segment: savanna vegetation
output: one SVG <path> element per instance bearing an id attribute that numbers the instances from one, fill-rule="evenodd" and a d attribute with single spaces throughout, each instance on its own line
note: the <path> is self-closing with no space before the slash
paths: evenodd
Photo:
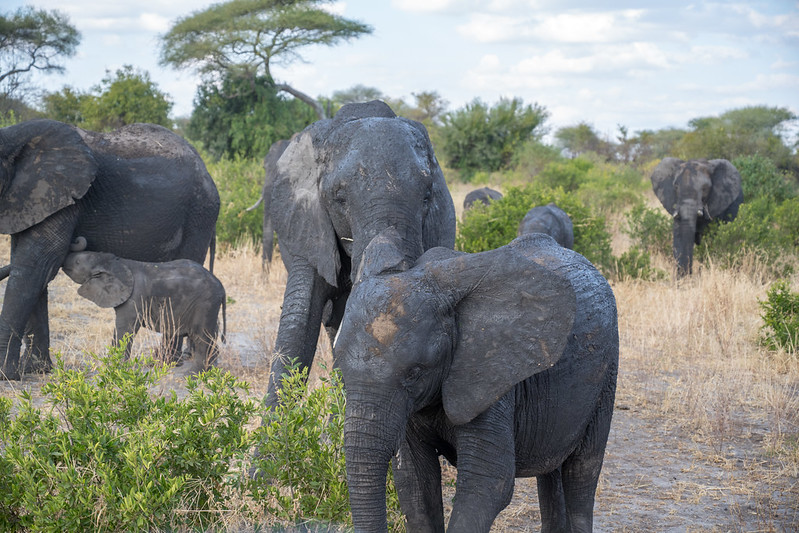
<path id="1" fill-rule="evenodd" d="M 124 362 L 118 351 L 105 348 L 114 321 L 76 296 L 74 286 L 60 274 L 52 285 L 54 347 L 62 346 L 54 373 L 0 388 L 0 527 L 3 531 L 256 529 L 251 526 L 314 528 L 318 524 L 349 525 L 342 441 L 343 390 L 336 374 L 316 365 L 308 390 L 296 373 L 287 380 L 280 412 L 262 413 L 257 402 L 264 394 L 286 272 L 278 259 L 267 272 L 260 269 L 261 209 L 247 210 L 258 199 L 263 181 L 262 159 L 270 145 L 350 102 L 382 98 L 399 114 L 426 124 L 459 212 L 457 248 L 471 253 L 502 246 L 514 238 L 520 220 L 531 207 L 554 201 L 573 218 L 576 250 L 592 261 L 613 284 L 619 307 L 622 348 L 616 420 L 597 501 L 597 526 L 607 530 L 634 531 L 688 527 L 680 516 L 712 517 L 709 522 L 693 521 L 697 530 L 788 530 L 799 526 L 799 293 L 799 163 L 796 140 L 787 134 L 798 118 L 783 107 L 749 106 L 690 120 L 686 127 L 630 132 L 621 125 L 611 138 L 585 121 L 550 131 L 546 103 L 526 103 L 516 97 L 491 103 L 476 100 L 454 110 L 433 90 L 422 88 L 410 103 L 356 83 L 350 90 L 312 97 L 273 78 L 268 66 L 276 59 L 294 59 L 306 44 L 332 45 L 372 31 L 368 25 L 329 14 L 315 1 L 230 1 L 183 18 L 163 37 L 163 64 L 203 73 L 191 117 L 171 118 L 171 102 L 145 72 L 127 65 L 86 90 L 70 87 L 33 97 L 31 69 L 59 71 L 75 51 L 81 36 L 63 15 L 29 7 L 1 15 L 0 74 L 0 126 L 42 116 L 101 131 L 144 120 L 176 129 L 200 150 L 221 194 L 217 274 L 228 289 L 229 340 L 214 371 L 190 378 L 147 358 L 147 342 L 141 343 L 142 359 Z M 742 174 L 745 201 L 733 223 L 713 226 L 698 248 L 694 276 L 677 280 L 671 262 L 671 221 L 653 195 L 648 175 L 661 158 L 728 158 Z M 519 529 L 536 517 L 535 484 L 520 480 L 516 490 L 528 499 L 511 505 L 501 516 L 496 531 Z M 503 199 L 461 214 L 461 203 L 467 191 L 485 185 L 503 191 Z M 240 42 L 274 43 L 241 57 L 229 52 Z M 393 530 L 403 530 L 392 485 L 387 488 Z M 317 360 L 331 362 L 330 347 L 322 337 Z M 445 494 L 452 494 L 454 469 L 445 466 Z M 678 477 L 662 492 L 663 475 Z M 253 467 L 265 474 L 253 479 L 244 474 Z M 251 455 L 256 443 L 265 443 L 256 459 Z M 281 43 L 261 36 L 292 37 Z"/>

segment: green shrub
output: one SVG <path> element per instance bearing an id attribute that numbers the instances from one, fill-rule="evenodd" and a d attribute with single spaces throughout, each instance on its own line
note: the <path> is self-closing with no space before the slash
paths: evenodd
<path id="1" fill-rule="evenodd" d="M 0 506 L 0 530 L 67 531 L 101 531 L 167 530 L 177 526 L 206 527 L 214 524 L 227 503 L 226 494 L 237 483 L 236 461 L 241 462 L 251 444 L 244 425 L 256 410 L 255 402 L 240 397 L 240 391 L 247 392 L 247 385 L 216 369 L 188 379 L 186 398 L 178 399 L 174 392 L 169 397 L 152 397 L 148 390 L 168 371 L 166 367 L 152 361 L 125 360 L 122 348 L 113 348 L 105 359 L 92 355 L 92 369 L 67 370 L 59 356 L 50 381 L 41 388 L 50 409 L 36 408 L 29 393 L 21 393 L 18 415 L 11 419 L 7 400 L 0 403 Z"/>
<path id="2" fill-rule="evenodd" d="M 570 216 L 574 227 L 574 250 L 580 253 L 601 269 L 613 270 L 613 259 L 610 244 L 610 237 L 603 217 L 593 215 L 589 209 L 573 194 L 567 193 L 561 188 L 554 189 L 532 185 L 521 188 L 515 186 L 508 189 L 503 198 L 493 202 L 487 206 L 478 206 L 465 212 L 459 228 L 455 246 L 459 250 L 473 253 L 489 250 L 507 244 L 517 236 L 518 226 L 528 211 L 533 207 L 553 202 Z"/>
<path id="3" fill-rule="evenodd" d="M 764 323 L 761 327 L 761 342 L 770 349 L 775 350 L 782 348 L 795 355 L 799 352 L 799 293 L 791 292 L 788 283 L 782 279 L 771 285 L 767 292 L 767 297 L 765 301 L 758 301 L 762 312 L 761 317 Z"/>
<path id="4" fill-rule="evenodd" d="M 307 385 L 307 368 L 301 371 L 295 365 L 284 378 L 282 387 L 278 394 L 282 403 L 266 414 L 262 425 L 257 431 L 259 455 L 252 465 L 262 474 L 248 481 L 249 490 L 253 497 L 264 506 L 265 511 L 286 522 L 310 521 L 351 525 L 351 521 L 344 452 L 343 431 L 345 411 L 345 397 L 340 372 L 335 372 L 319 386 L 309 392 Z M 395 531 L 404 524 L 391 476 L 387 488 L 390 528 Z"/>
<path id="5" fill-rule="evenodd" d="M 660 209 L 648 208 L 642 203 L 635 206 L 629 211 L 625 213 L 626 227 L 622 231 L 631 238 L 633 245 L 644 252 L 653 253 L 660 253 L 670 257 L 672 253 L 673 234 L 672 229 L 672 220 Z"/>
<path id="6" fill-rule="evenodd" d="M 703 261 L 710 259 L 727 268 L 736 266 L 746 253 L 755 253 L 773 276 L 782 277 L 789 275 L 793 270 L 796 248 L 792 244 L 796 239 L 795 229 L 797 224 L 796 220 L 782 220 L 783 227 L 777 224 L 777 213 L 781 217 L 790 217 L 799 210 L 799 201 L 793 199 L 785 202 L 785 208 L 775 206 L 774 201 L 765 195 L 741 205 L 736 219 L 727 223 L 714 223 L 709 226 L 700 245 L 696 247 L 695 254 Z"/>
<path id="7" fill-rule="evenodd" d="M 640 250 L 637 246 L 633 246 L 619 257 L 614 260 L 614 268 L 612 274 L 615 279 L 621 281 L 632 279 L 640 279 L 652 281 L 666 278 L 666 272 L 651 266 L 650 254 L 646 251 Z"/>
<path id="8" fill-rule="evenodd" d="M 795 192 L 791 183 L 785 173 L 779 170 L 771 159 L 759 154 L 739 157 L 731 162 L 741 174 L 744 201 L 748 202 L 761 197 L 767 197 L 779 204 L 789 198 L 795 196 Z"/>
<path id="9" fill-rule="evenodd" d="M 220 211 L 217 223 L 217 242 L 235 245 L 242 241 L 249 241 L 257 244 L 261 242 L 263 231 L 263 204 L 253 211 L 247 211 L 261 196 L 265 178 L 263 165 L 261 160 L 235 158 L 237 159 L 223 159 L 215 162 L 207 163 L 207 167 L 217 186 L 220 196 Z"/>

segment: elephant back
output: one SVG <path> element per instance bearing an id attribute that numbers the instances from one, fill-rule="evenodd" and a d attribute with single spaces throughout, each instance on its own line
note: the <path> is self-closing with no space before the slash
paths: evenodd
<path id="1" fill-rule="evenodd" d="M 5 128 L 0 131 L 1 150 L 0 159 L 0 232 L 7 234 L 18 233 L 42 221 L 54 213 L 74 203 L 88 191 L 97 174 L 98 164 L 90 150 L 74 127 L 60 122 L 49 120 L 34 120 Z"/>

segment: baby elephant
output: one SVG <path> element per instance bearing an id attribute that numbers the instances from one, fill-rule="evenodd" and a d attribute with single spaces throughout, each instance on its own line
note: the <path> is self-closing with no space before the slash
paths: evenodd
<path id="1" fill-rule="evenodd" d="M 518 227 L 517 236 L 520 236 L 531 233 L 541 233 L 549 235 L 554 238 L 556 242 L 565 248 L 573 249 L 574 241 L 573 224 L 568 214 L 553 203 L 542 206 L 537 206 L 530 209 L 521 222 Z"/>
<path id="2" fill-rule="evenodd" d="M 225 308 L 226 293 L 221 282 L 201 265 L 191 260 L 183 259 L 162 263 L 142 262 L 120 258 L 110 253 L 83 251 L 67 255 L 62 269 L 75 282 L 81 284 L 78 293 L 101 307 L 114 307 L 116 316 L 115 344 L 127 334 L 135 335 L 140 327 L 148 327 L 162 334 L 161 356 L 168 361 L 177 359 L 183 335 L 188 336 L 190 346 L 199 353 L 206 368 L 214 363 L 218 354 L 216 339 L 218 332 L 218 314 L 221 305 L 223 313 L 222 341 L 224 342 L 226 325 Z M 131 353 L 129 343 L 125 355 Z"/>

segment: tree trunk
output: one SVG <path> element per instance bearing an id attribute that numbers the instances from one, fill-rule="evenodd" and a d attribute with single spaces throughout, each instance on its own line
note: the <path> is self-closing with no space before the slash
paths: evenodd
<path id="1" fill-rule="evenodd" d="M 318 101 L 306 94 L 286 84 L 276 84 L 275 87 L 278 91 L 283 91 L 287 92 L 296 98 L 304 102 L 313 108 L 320 120 L 328 118 L 322 105 Z"/>

